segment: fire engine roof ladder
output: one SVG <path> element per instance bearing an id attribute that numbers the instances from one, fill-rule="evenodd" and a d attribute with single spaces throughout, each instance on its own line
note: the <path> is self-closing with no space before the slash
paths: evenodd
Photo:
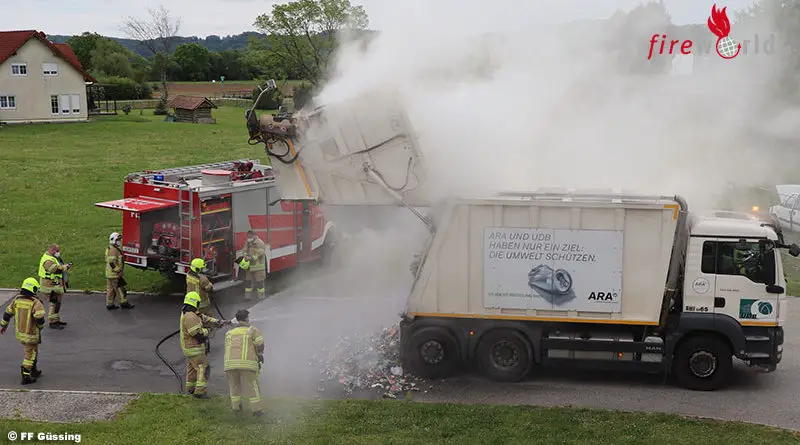
<path id="1" fill-rule="evenodd" d="M 189 264 L 192 259 L 192 225 L 195 218 L 194 214 L 192 194 L 190 188 L 182 185 L 179 189 L 179 214 L 180 222 L 179 226 L 180 234 L 180 261 L 185 264 Z M 186 199 L 183 198 L 185 193 Z"/>

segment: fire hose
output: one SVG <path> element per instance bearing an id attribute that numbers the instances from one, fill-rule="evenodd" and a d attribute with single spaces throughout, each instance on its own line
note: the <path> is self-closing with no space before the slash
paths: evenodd
<path id="1" fill-rule="evenodd" d="M 182 394 L 184 393 L 184 387 L 183 380 L 180 375 L 170 363 L 161 355 L 160 350 L 161 345 L 171 338 L 180 333 L 180 329 L 169 334 L 161 339 L 157 345 L 155 349 L 155 353 L 160 360 L 169 368 L 174 375 L 178 381 L 179 387 L 179 393 Z M 222 321 L 225 319 L 212 293 L 209 297 Z M 208 338 L 206 341 L 208 342 Z"/>

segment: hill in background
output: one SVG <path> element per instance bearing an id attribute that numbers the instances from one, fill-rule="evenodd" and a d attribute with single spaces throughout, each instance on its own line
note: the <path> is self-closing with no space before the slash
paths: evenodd
<path id="1" fill-rule="evenodd" d="M 211 35 L 204 38 L 194 36 L 188 37 L 176 37 L 176 41 L 175 46 L 185 43 L 197 43 L 205 47 L 210 51 L 214 52 L 218 52 L 226 50 L 243 50 L 247 48 L 248 40 L 252 36 L 264 37 L 264 34 L 253 32 L 245 32 L 240 34 L 224 36 Z M 114 37 L 106 37 L 117 42 L 133 52 L 148 58 L 153 55 L 146 48 L 140 45 L 137 41 L 130 39 Z M 56 43 L 64 43 L 72 36 L 64 35 L 48 35 L 48 39 Z"/>

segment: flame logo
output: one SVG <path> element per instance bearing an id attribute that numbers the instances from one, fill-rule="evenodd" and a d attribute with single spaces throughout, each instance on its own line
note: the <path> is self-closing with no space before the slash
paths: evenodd
<path id="1" fill-rule="evenodd" d="M 723 7 L 721 10 L 717 10 L 715 3 L 711 11 L 711 15 L 708 20 L 707 24 L 711 32 L 718 37 L 716 44 L 716 50 L 718 55 L 724 59 L 732 59 L 738 56 L 741 50 L 741 44 L 737 42 L 729 36 L 731 26 L 728 18 L 726 12 L 727 7 Z"/>

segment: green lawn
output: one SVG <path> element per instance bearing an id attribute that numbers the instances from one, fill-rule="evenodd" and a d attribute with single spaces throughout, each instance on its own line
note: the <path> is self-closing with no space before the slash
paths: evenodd
<path id="1" fill-rule="evenodd" d="M 105 289 L 103 256 L 109 232 L 121 230 L 121 212 L 94 207 L 92 203 L 122 198 L 124 176 L 129 173 L 144 170 L 228 160 L 247 157 L 268 161 L 262 148 L 248 145 L 243 108 L 222 107 L 213 111 L 218 123 L 213 125 L 163 122 L 163 117 L 153 115 L 151 110 L 135 111 L 128 116 L 102 117 L 89 123 L 8 126 L 0 130 L 0 146 L 2 150 L 0 185 L 2 196 L 0 205 L 0 287 L 18 288 L 24 278 L 36 275 L 40 256 L 48 243 L 55 242 L 61 245 L 63 258 L 76 264 L 70 275 L 71 289 Z M 128 279 L 131 291 L 152 291 L 160 289 L 164 281 L 156 271 L 142 272 L 129 268 Z"/>
<path id="2" fill-rule="evenodd" d="M 18 431 L 81 434 L 81 443 L 106 445 L 156 443 L 160 445 L 207 444 L 234 444 L 238 445 L 284 443 L 289 444 L 482 444 L 650 444 L 690 445 L 798 444 L 800 435 L 788 431 L 746 424 L 682 418 L 674 415 L 631 413 L 582 409 L 511 406 L 434 404 L 400 401 L 360 401 L 354 400 L 329 402 L 267 401 L 267 415 L 261 419 L 237 418 L 228 410 L 227 399 L 217 398 L 205 402 L 178 395 L 144 395 L 114 421 L 81 424 L 50 424 L 17 420 L 1 420 L 0 427 L 3 431 Z"/>

